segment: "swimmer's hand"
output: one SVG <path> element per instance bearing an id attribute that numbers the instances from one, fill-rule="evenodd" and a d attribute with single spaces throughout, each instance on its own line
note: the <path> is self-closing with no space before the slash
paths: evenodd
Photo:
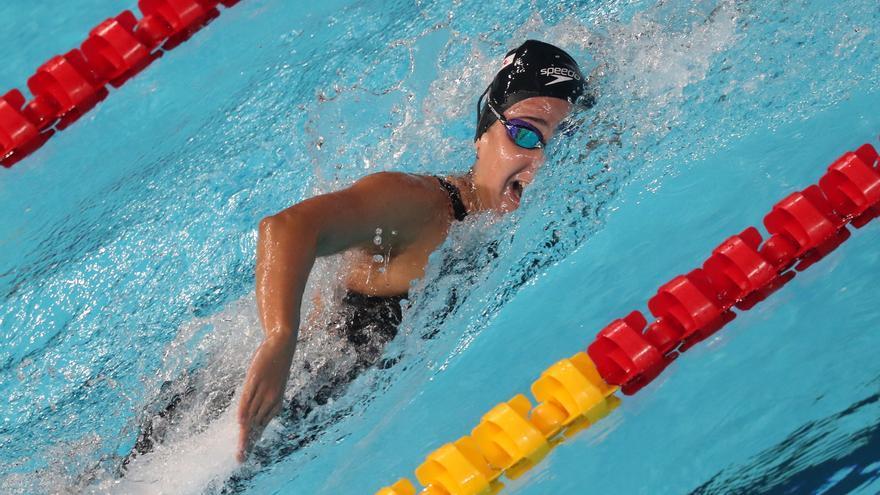
<path id="1" fill-rule="evenodd" d="M 267 424 L 280 410 L 293 356 L 293 346 L 289 344 L 288 339 L 278 336 L 270 336 L 262 343 L 255 353 L 246 377 L 238 410 L 238 420 L 240 431 L 237 452 L 238 461 L 243 462 L 251 448 L 259 439 Z"/>

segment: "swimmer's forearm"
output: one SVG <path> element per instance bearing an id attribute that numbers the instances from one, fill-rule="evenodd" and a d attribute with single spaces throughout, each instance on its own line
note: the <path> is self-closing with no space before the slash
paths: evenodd
<path id="1" fill-rule="evenodd" d="M 258 311 L 266 337 L 254 354 L 243 385 L 237 414 L 240 427 L 236 459 L 243 462 L 247 452 L 259 437 L 266 425 L 280 410 L 296 347 L 302 298 L 306 283 L 316 257 L 318 233 L 295 206 L 261 221 L 259 226 L 256 268 L 256 296 Z"/>
<path id="2" fill-rule="evenodd" d="M 280 338 L 287 342 L 292 352 L 295 345 L 299 326 L 302 299 L 308 277 L 316 257 L 316 233 L 301 216 L 289 214 L 264 218 L 260 223 L 256 267 L 256 297 L 259 314 L 266 336 Z"/>

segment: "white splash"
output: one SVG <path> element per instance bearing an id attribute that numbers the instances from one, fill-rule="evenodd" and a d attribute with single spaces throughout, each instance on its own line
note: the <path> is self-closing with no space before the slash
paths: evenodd
<path id="1" fill-rule="evenodd" d="M 91 493 L 101 493 L 133 495 L 158 495 L 171 494 L 178 495 L 201 494 L 207 487 L 220 485 L 240 467 L 235 457 L 235 449 L 238 431 L 234 408 L 228 408 L 219 419 L 208 425 L 206 430 L 190 437 L 185 441 L 177 441 L 170 445 L 160 445 L 152 452 L 136 457 L 128 466 L 125 478 L 104 481 Z"/>

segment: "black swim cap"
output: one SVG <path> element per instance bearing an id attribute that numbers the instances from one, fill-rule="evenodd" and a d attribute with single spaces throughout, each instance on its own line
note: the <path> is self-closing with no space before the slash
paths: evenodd
<path id="1" fill-rule="evenodd" d="M 488 100 L 498 112 L 502 113 L 516 103 L 530 97 L 542 96 L 562 99 L 574 104 L 585 92 L 586 86 L 585 79 L 577 63 L 568 53 L 553 45 L 535 40 L 528 40 L 517 48 L 507 52 L 500 69 L 484 94 L 488 93 L 487 102 L 480 107 L 478 101 L 478 120 L 475 141 L 488 129 L 497 118 L 488 108 Z"/>

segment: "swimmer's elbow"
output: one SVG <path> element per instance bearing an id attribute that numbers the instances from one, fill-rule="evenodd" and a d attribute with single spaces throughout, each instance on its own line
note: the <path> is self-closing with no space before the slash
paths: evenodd
<path id="1" fill-rule="evenodd" d="M 268 239 L 276 236 L 282 230 L 283 219 L 278 215 L 272 215 L 263 218 L 259 223 L 258 235 L 260 239 Z"/>
<path id="2" fill-rule="evenodd" d="M 286 243 L 286 240 L 295 240 L 300 244 L 316 237 L 314 230 L 310 226 L 309 219 L 295 208 L 289 208 L 282 212 L 265 217 L 259 222 L 258 235 L 259 242 L 265 242 L 276 243 L 281 242 Z"/>
<path id="3" fill-rule="evenodd" d="M 278 220 L 275 216 L 267 216 L 262 219 L 259 223 L 258 232 L 259 237 L 264 238 L 270 234 L 271 232 L 275 230 Z"/>

